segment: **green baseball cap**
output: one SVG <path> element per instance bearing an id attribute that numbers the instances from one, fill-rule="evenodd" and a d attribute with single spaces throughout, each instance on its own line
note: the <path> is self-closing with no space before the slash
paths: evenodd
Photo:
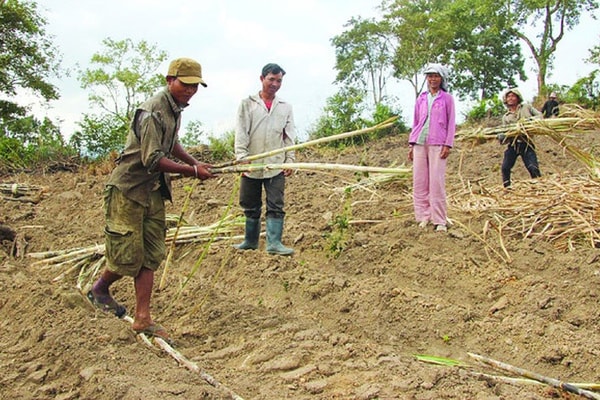
<path id="1" fill-rule="evenodd" d="M 170 63 L 168 71 L 167 76 L 172 76 L 178 78 L 182 82 L 186 84 L 200 84 L 205 87 L 208 85 L 203 81 L 202 76 L 202 68 L 200 64 L 196 61 L 192 59 L 188 58 L 179 58 L 174 60 Z"/>

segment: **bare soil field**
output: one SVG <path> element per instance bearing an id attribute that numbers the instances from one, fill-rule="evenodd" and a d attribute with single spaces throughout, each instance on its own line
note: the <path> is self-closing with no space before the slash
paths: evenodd
<path id="1" fill-rule="evenodd" d="M 297 171 L 287 182 L 284 244 L 296 249 L 293 257 L 268 256 L 262 237 L 260 250 L 240 252 L 230 246 L 239 239 L 177 245 L 162 289 L 157 289 L 164 267 L 157 272 L 152 306 L 154 318 L 171 332 L 179 352 L 202 371 L 188 369 L 162 350 L 145 345 L 132 331 L 129 323 L 94 310 L 77 288 L 78 270 L 37 264 L 28 254 L 103 244 L 102 191 L 107 175 L 91 170 L 1 177 L 0 183 L 45 186 L 45 196 L 37 203 L 19 201 L 6 194 L 0 202 L 0 223 L 13 229 L 17 238 L 0 241 L 0 398 L 17 399 L 171 400 L 176 399 L 289 399 L 534 399 L 581 398 L 541 384 L 507 382 L 496 377 L 508 374 L 477 363 L 468 353 L 475 353 L 566 382 L 600 382 L 600 330 L 599 326 L 600 252 L 590 240 L 573 240 L 565 250 L 541 235 L 527 237 L 494 235 L 494 223 L 505 208 L 538 197 L 520 159 L 514 169 L 514 189 L 506 192 L 501 186 L 500 167 L 504 147 L 493 141 L 479 144 L 458 142 L 450 157 L 447 184 L 451 224 L 446 234 L 419 228 L 413 219 L 410 177 L 370 185 L 364 176 L 348 173 Z M 387 167 L 407 164 L 406 134 L 343 150 L 309 149 L 298 153 L 298 162 L 329 162 Z M 227 214 L 242 215 L 235 198 L 237 175 L 227 174 L 203 183 L 194 189 L 185 219 L 190 224 L 204 227 L 215 223 Z M 543 178 L 538 182 L 564 182 L 587 175 L 585 168 L 544 137 L 536 139 Z M 114 285 L 114 297 L 131 311 L 134 307 L 133 280 L 125 278 Z M 180 215 L 190 181 L 185 179 L 174 182 L 175 201 L 167 207 L 169 214 Z M 423 354 L 460 360 L 468 366 L 452 367 L 423 363 L 414 356 Z M 589 133 L 576 144 L 589 151 L 600 141 L 600 133 Z M 345 231 L 334 221 L 348 220 Z M 207 374 L 221 384 L 209 385 Z M 598 221 L 587 221 L 597 230 Z M 240 225 L 233 234 L 243 234 Z"/>

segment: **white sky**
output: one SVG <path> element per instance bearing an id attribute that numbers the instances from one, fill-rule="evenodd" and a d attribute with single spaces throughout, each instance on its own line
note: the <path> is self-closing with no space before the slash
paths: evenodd
<path id="1" fill-rule="evenodd" d="M 207 131 L 216 136 L 234 128 L 235 116 L 240 99 L 260 89 L 259 75 L 263 65 L 269 62 L 279 63 L 287 72 L 279 95 L 292 103 L 300 139 L 306 139 L 308 131 L 320 115 L 327 98 L 335 93 L 335 53 L 329 39 L 345 30 L 343 26 L 352 16 L 379 17 L 378 0 L 291 0 L 285 1 L 247 0 L 180 1 L 144 0 L 39 0 L 39 12 L 48 19 L 47 32 L 55 37 L 55 42 L 63 56 L 63 68 L 72 68 L 77 64 L 86 68 L 93 53 L 102 50 L 102 39 L 109 37 L 114 40 L 131 39 L 135 42 L 145 40 L 168 52 L 168 58 L 192 57 L 203 65 L 203 76 L 209 87 L 200 89 L 184 113 L 183 127 L 191 120 L 200 120 Z M 595 68 L 581 61 L 588 56 L 588 49 L 600 43 L 600 23 L 584 16 L 579 27 L 560 42 L 556 56 L 555 69 L 547 82 L 572 85 L 577 79 L 587 75 Z M 83 113 L 91 113 L 85 92 L 73 74 L 55 81 L 62 98 L 52 103 L 50 109 L 38 112 L 58 121 L 67 138 L 74 130 Z M 392 94 L 400 99 L 405 121 L 410 122 L 414 100 L 412 88 L 407 84 L 396 84 Z M 526 99 L 532 98 L 536 91 L 535 74 L 530 61 L 527 73 L 530 79 L 520 86 Z M 468 104 L 458 104 L 459 112 L 467 109 Z M 167 72 L 167 60 L 159 72 Z"/>

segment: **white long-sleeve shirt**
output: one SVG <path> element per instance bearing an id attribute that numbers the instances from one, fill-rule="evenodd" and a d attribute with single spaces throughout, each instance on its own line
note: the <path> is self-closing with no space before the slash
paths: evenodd
<path id="1" fill-rule="evenodd" d="M 235 140 L 235 153 L 236 159 L 241 160 L 253 155 L 272 151 L 293 145 L 296 137 L 296 131 L 291 104 L 276 96 L 273 100 L 270 111 L 257 93 L 242 100 L 238 110 Z M 257 163 L 273 164 L 290 163 L 295 161 L 295 151 L 288 151 L 253 161 Z M 282 170 L 266 170 L 246 173 L 247 177 L 258 179 L 270 178 L 279 174 Z"/>

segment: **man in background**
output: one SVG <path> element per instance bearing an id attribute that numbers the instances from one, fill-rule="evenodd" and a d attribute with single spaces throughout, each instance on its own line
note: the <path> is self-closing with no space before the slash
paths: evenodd
<path id="1" fill-rule="evenodd" d="M 557 117 L 559 114 L 559 104 L 557 100 L 557 96 L 555 92 L 552 92 L 549 97 L 544 104 L 541 111 L 544 117 L 544 118 L 548 118 Z"/>
<path id="2" fill-rule="evenodd" d="M 294 144 L 296 131 L 291 104 L 276 95 L 282 84 L 283 78 L 286 72 L 278 64 L 270 63 L 263 67 L 260 77 L 261 91 L 242 100 L 238 110 L 235 140 L 235 154 L 237 160 L 243 160 L 250 156 L 284 148 Z M 240 250 L 257 249 L 261 228 L 262 198 L 262 188 L 264 187 L 266 202 L 266 218 L 267 250 L 268 254 L 287 255 L 293 254 L 293 249 L 286 247 L 281 243 L 285 213 L 284 208 L 284 191 L 286 178 L 293 174 L 291 169 L 263 170 L 244 173 L 241 178 L 239 201 L 246 217 L 245 228 L 245 238 L 243 243 L 233 246 Z M 294 151 L 285 151 L 257 160 L 258 163 L 273 164 L 292 163 L 295 159 Z"/>
<path id="3" fill-rule="evenodd" d="M 532 178 L 539 178 L 541 174 L 534 144 L 531 138 L 526 135 L 519 135 L 513 138 L 506 138 L 504 134 L 500 134 L 498 138 L 501 144 L 507 144 L 501 168 L 503 182 L 503 186 L 507 188 L 511 186 L 511 171 L 517 159 L 520 155 L 527 170 Z M 506 91 L 503 97 L 503 101 L 507 109 L 506 113 L 503 115 L 502 122 L 504 126 L 516 123 L 521 120 L 539 118 L 543 115 L 530 104 L 524 103 L 522 93 L 516 88 L 511 88 Z"/>

